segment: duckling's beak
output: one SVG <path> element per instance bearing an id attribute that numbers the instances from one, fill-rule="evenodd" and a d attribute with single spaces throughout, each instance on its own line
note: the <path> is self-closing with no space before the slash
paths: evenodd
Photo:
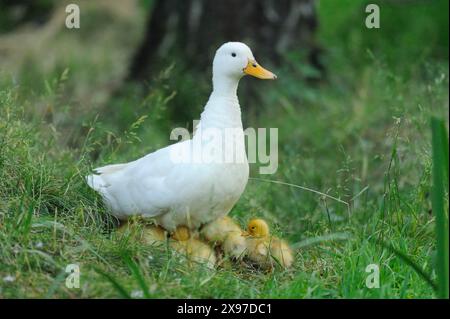
<path id="1" fill-rule="evenodd" d="M 243 237 L 247 237 L 251 235 L 250 234 L 248 231 L 243 231 L 242 234 Z"/>
<path id="2" fill-rule="evenodd" d="M 250 75 L 256 77 L 260 79 L 270 79 L 274 80 L 278 77 L 273 73 L 265 69 L 256 62 L 256 60 L 250 60 L 249 58 L 247 66 L 243 69 L 243 72 L 248 75 Z"/>

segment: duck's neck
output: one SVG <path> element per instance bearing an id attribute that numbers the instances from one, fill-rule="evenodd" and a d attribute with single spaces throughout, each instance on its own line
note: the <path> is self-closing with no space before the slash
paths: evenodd
<path id="1" fill-rule="evenodd" d="M 237 95 L 237 90 L 239 79 L 235 79 L 224 77 L 215 77 L 213 74 L 213 90 L 201 116 L 201 127 L 204 128 L 212 127 L 221 129 L 224 128 L 242 128 L 241 113 L 240 107 Z"/>
<path id="2" fill-rule="evenodd" d="M 212 96 L 219 96 L 224 97 L 233 98 L 237 99 L 237 90 L 239 82 L 239 79 L 238 79 L 231 77 L 222 76 L 213 74 L 213 80 L 212 78 L 213 85 L 213 89 Z"/>

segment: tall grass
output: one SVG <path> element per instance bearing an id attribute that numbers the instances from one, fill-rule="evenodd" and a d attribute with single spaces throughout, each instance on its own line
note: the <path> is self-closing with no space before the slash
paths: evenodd
<path id="1" fill-rule="evenodd" d="M 432 199 L 432 207 L 436 222 L 436 230 L 437 260 L 436 269 L 438 280 L 438 298 L 449 298 L 449 235 L 448 216 L 445 210 L 445 185 L 448 192 L 448 174 L 449 166 L 448 149 L 449 145 L 444 122 L 436 118 L 432 118 L 431 122 L 432 134 L 432 163 L 433 167 L 432 172 L 433 176 Z"/>
<path id="2" fill-rule="evenodd" d="M 436 242 L 436 251 L 437 255 L 435 268 L 437 275 L 437 282 L 434 281 L 431 274 L 421 267 L 412 257 L 382 240 L 376 240 L 376 243 L 387 249 L 393 253 L 403 262 L 414 270 L 435 292 L 439 298 L 449 298 L 449 236 L 448 215 L 445 210 L 445 206 L 446 188 L 448 192 L 448 170 L 449 166 L 448 149 L 449 145 L 444 121 L 433 117 L 431 120 L 432 142 L 432 210 L 435 216 Z"/>

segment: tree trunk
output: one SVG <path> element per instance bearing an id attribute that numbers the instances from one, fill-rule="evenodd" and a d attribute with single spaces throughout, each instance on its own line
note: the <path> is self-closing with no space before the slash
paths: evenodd
<path id="1" fill-rule="evenodd" d="M 55 4 L 51 1 L 39 1 L 17 0 L 2 0 L 0 3 L 0 33 L 12 31 L 19 26 L 30 22 L 37 26 L 43 26 L 51 17 Z"/>

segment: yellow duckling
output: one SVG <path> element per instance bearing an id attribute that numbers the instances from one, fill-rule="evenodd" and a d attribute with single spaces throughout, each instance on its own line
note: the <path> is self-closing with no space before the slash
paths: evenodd
<path id="1" fill-rule="evenodd" d="M 131 219 L 124 223 L 117 229 L 117 233 L 121 234 L 125 234 L 129 236 L 132 240 L 137 241 L 150 245 L 156 245 L 165 243 L 168 234 L 162 227 L 154 225 L 146 225 L 142 219 L 137 218 Z"/>
<path id="2" fill-rule="evenodd" d="M 146 226 L 143 230 L 142 238 L 143 242 L 149 245 L 157 245 L 165 243 L 165 242 L 167 238 L 167 232 L 161 227 L 153 225 L 148 225 L 150 226 Z"/>
<path id="3" fill-rule="evenodd" d="M 196 263 L 205 264 L 209 268 L 214 268 L 217 260 L 215 252 L 209 245 L 195 238 L 191 238 L 182 241 L 172 240 L 170 242 L 170 246 L 179 253 L 185 256 L 188 260 L 190 265 Z"/>
<path id="4" fill-rule="evenodd" d="M 230 232 L 225 239 L 222 245 L 225 254 L 233 258 L 242 258 L 245 256 L 247 248 L 246 238 L 243 235 L 242 231 L 236 232 L 238 231 L 233 231 L 235 232 Z"/>
<path id="5" fill-rule="evenodd" d="M 146 225 L 140 233 L 134 226 L 139 226 L 134 221 L 121 226 L 117 231 L 122 234 L 128 232 L 133 239 L 139 240 L 143 243 L 150 245 L 165 245 L 168 238 L 170 247 L 179 253 L 187 257 L 190 265 L 192 265 L 192 262 L 205 264 L 210 268 L 214 268 L 216 261 L 216 255 L 214 250 L 210 246 L 196 238 L 192 237 L 187 227 L 179 227 L 169 236 L 168 232 L 159 226 L 153 225 Z"/>
<path id="6" fill-rule="evenodd" d="M 246 238 L 242 234 L 242 230 L 240 226 L 231 218 L 227 216 L 224 216 L 204 226 L 201 231 L 202 236 L 210 242 L 221 245 L 226 255 L 231 257 L 236 258 L 242 257 L 245 253 L 246 247 Z"/>
<path id="7" fill-rule="evenodd" d="M 290 267 L 294 260 L 292 251 L 286 242 L 276 237 L 270 235 L 270 231 L 267 222 L 262 219 L 253 219 L 248 222 L 247 230 L 243 235 L 247 237 L 246 244 L 247 246 L 246 257 L 253 262 L 264 268 L 273 268 L 277 263 L 286 268 Z"/>
<path id="8" fill-rule="evenodd" d="M 160 226 L 151 224 L 138 217 L 137 218 L 131 219 L 121 224 L 117 230 L 118 233 L 123 234 L 130 234 L 135 240 L 139 236 L 142 241 L 147 244 L 152 244 L 165 241 L 169 237 L 172 239 L 179 241 L 184 241 L 189 239 L 191 235 L 189 230 L 186 226 L 181 226 L 177 227 L 175 231 L 170 233 Z"/>
<path id="9" fill-rule="evenodd" d="M 195 263 L 205 264 L 210 268 L 214 268 L 216 261 L 216 256 L 214 250 L 207 244 L 192 236 L 188 228 L 184 226 L 179 226 L 170 236 L 169 245 L 179 253 L 186 256 L 190 264 Z M 150 227 L 152 228 L 147 227 L 144 236 L 146 243 L 151 244 L 151 243 L 164 242 L 166 239 L 167 232 L 161 227 L 157 226 Z"/>
<path id="10" fill-rule="evenodd" d="M 211 242 L 223 243 L 229 233 L 234 232 L 242 232 L 240 227 L 234 220 L 227 216 L 218 219 L 202 227 L 201 233 L 204 238 Z"/>

